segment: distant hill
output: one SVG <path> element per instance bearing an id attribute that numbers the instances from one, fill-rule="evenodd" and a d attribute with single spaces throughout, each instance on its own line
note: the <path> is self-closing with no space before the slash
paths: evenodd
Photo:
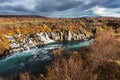
<path id="1" fill-rule="evenodd" d="M 0 15 L 0 17 L 6 18 L 13 17 L 29 17 L 42 18 L 47 18 L 43 16 L 33 15 Z"/>

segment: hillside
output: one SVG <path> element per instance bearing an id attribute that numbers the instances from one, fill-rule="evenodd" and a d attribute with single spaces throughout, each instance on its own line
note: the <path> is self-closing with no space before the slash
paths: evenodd
<path id="1" fill-rule="evenodd" d="M 19 16 L 0 16 L 0 54 L 2 55 L 6 53 L 6 51 L 11 50 L 13 51 L 7 53 L 12 53 L 23 50 L 21 47 L 25 46 L 25 44 L 23 44 L 27 42 L 22 41 L 24 40 L 31 41 L 26 39 L 30 39 L 36 44 L 35 46 L 31 46 L 31 48 L 35 47 L 36 45 L 39 46 L 44 43 L 48 44 L 47 40 L 49 40 L 52 42 L 53 42 L 52 40 L 56 41 L 65 40 L 82 40 L 88 38 L 94 37 L 96 33 L 97 32 L 101 31 L 110 27 L 111 27 L 114 29 L 118 29 L 120 26 L 120 18 L 108 17 L 97 17 L 79 18 L 46 18 L 38 16 L 21 16 L 17 15 Z M 43 35 L 46 39 L 47 38 L 46 43 L 44 39 L 43 41 Z M 14 45 L 20 45 L 17 47 L 12 47 L 14 43 Z M 31 45 L 31 42 L 27 43 L 27 46 Z M 42 38 L 42 40 L 40 39 L 37 38 Z M 27 51 L 26 46 L 24 49 L 26 49 Z M 17 48 L 18 50 L 15 49 Z M 37 34 L 38 32 L 38 36 Z"/>

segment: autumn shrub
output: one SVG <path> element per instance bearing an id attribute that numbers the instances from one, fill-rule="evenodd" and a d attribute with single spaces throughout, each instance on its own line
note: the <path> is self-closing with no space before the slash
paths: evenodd
<path id="1" fill-rule="evenodd" d="M 6 42 L 0 42 L 0 56 L 3 56 L 5 53 L 4 52 L 9 49 L 8 43 Z"/>
<path id="2" fill-rule="evenodd" d="M 51 64 L 47 67 L 48 73 L 46 80 L 107 80 L 107 78 L 108 77 L 109 77 L 108 79 L 117 80 L 119 80 L 118 76 L 115 76 L 116 74 L 119 75 L 119 65 L 117 66 L 115 66 L 114 61 L 119 53 L 120 52 L 119 47 L 115 40 L 114 31 L 111 29 L 107 30 L 109 31 L 103 31 L 96 34 L 96 37 L 93 43 L 89 46 L 80 50 L 79 52 L 72 52 L 68 50 L 61 49 L 53 51 L 53 55 L 52 58 L 53 60 Z M 114 63 L 107 65 L 106 64 L 110 63 L 111 60 Z M 107 73 L 105 74 L 103 76 L 103 73 Z M 104 67 L 106 69 L 104 70 Z M 107 72 L 103 72 L 105 71 L 106 71 Z M 110 74 L 111 76 L 108 75 Z M 109 69 L 110 67 L 110 71 Z M 111 71 L 111 75 L 110 73 Z M 112 69 L 113 68 L 115 69 Z"/>
<path id="3" fill-rule="evenodd" d="M 89 68 L 91 67 L 87 66 L 86 65 L 82 59 L 80 54 L 77 52 L 73 52 L 66 50 L 60 49 L 58 50 L 53 51 L 53 61 L 50 66 L 47 67 L 48 72 L 47 72 L 48 74 L 46 80 L 96 80 L 96 75 L 93 75 L 91 70 L 94 70 Z"/>
<path id="4" fill-rule="evenodd" d="M 43 74 L 38 75 L 40 74 L 35 75 L 37 74 L 32 74 L 28 72 L 23 72 L 22 74 L 21 72 L 18 79 L 21 80 L 45 80 L 45 76 L 44 78 Z"/>
<path id="5" fill-rule="evenodd" d="M 20 77 L 20 80 L 31 80 L 30 74 L 26 72 L 27 73 L 21 73 L 19 77 Z"/>
<path id="6" fill-rule="evenodd" d="M 120 80 L 120 65 L 116 64 L 118 63 L 112 62 L 105 62 L 101 65 L 100 65 L 96 71 L 98 76 L 97 75 L 98 79 L 99 80 Z"/>
<path id="7" fill-rule="evenodd" d="M 111 29 L 107 30 L 109 31 L 103 31 L 97 34 L 95 39 L 93 43 L 91 43 L 93 44 L 89 46 L 90 50 L 90 53 L 89 53 L 91 57 L 89 58 L 92 58 L 94 60 L 95 64 L 97 64 L 95 63 L 101 64 L 101 62 L 108 61 L 108 60 L 112 60 L 116 59 L 118 54 L 120 51 L 119 46 L 115 39 L 114 31 Z"/>
<path id="8" fill-rule="evenodd" d="M 96 37 L 94 41 L 89 47 L 90 51 L 89 52 L 89 61 L 92 62 L 92 66 L 95 72 L 96 75 L 97 73 L 97 79 L 100 80 L 120 80 L 120 65 L 115 62 L 115 59 L 116 61 L 119 57 L 120 53 L 120 49 L 119 49 L 120 47 L 116 40 L 114 39 L 116 38 L 114 34 L 115 34 L 114 31 L 115 30 L 110 29 L 109 30 L 105 31 L 107 30 L 98 33 L 97 32 Z"/>

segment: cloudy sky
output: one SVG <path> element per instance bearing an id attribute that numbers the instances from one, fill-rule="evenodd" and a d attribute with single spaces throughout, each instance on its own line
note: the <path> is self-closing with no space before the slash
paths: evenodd
<path id="1" fill-rule="evenodd" d="M 49 17 L 75 17 L 92 16 L 105 16 L 120 17 L 120 0 L 0 0 L 0 14 L 3 15 L 3 14 L 6 15 L 37 15 Z"/>

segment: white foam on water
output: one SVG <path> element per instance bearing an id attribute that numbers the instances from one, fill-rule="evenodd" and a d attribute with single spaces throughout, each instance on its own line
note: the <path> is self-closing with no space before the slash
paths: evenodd
<path id="1" fill-rule="evenodd" d="M 90 41 L 87 40 L 83 42 L 73 43 L 75 44 L 69 45 L 69 44 L 66 46 L 64 47 L 71 48 L 76 48 L 88 46 L 91 44 L 92 44 L 93 40 L 94 39 L 88 40 Z"/>
<path id="2" fill-rule="evenodd" d="M 50 59 L 49 53 L 50 55 L 49 51 L 52 50 L 62 47 L 72 48 L 76 48 L 90 45 L 93 41 L 94 40 L 90 40 L 88 41 L 80 42 L 82 41 L 74 43 L 72 45 L 68 43 L 67 42 L 67 46 L 63 46 L 65 45 L 61 43 L 60 45 L 60 43 L 50 44 L 47 45 L 43 47 L 36 49 L 34 49 L 26 51 L 19 53 L 12 54 L 0 60 L 0 72 L 6 70 L 17 69 L 17 68 L 21 69 L 25 66 L 26 62 L 31 63 L 36 62 L 34 61 L 46 60 Z M 29 59 L 26 59 L 27 58 Z"/>

